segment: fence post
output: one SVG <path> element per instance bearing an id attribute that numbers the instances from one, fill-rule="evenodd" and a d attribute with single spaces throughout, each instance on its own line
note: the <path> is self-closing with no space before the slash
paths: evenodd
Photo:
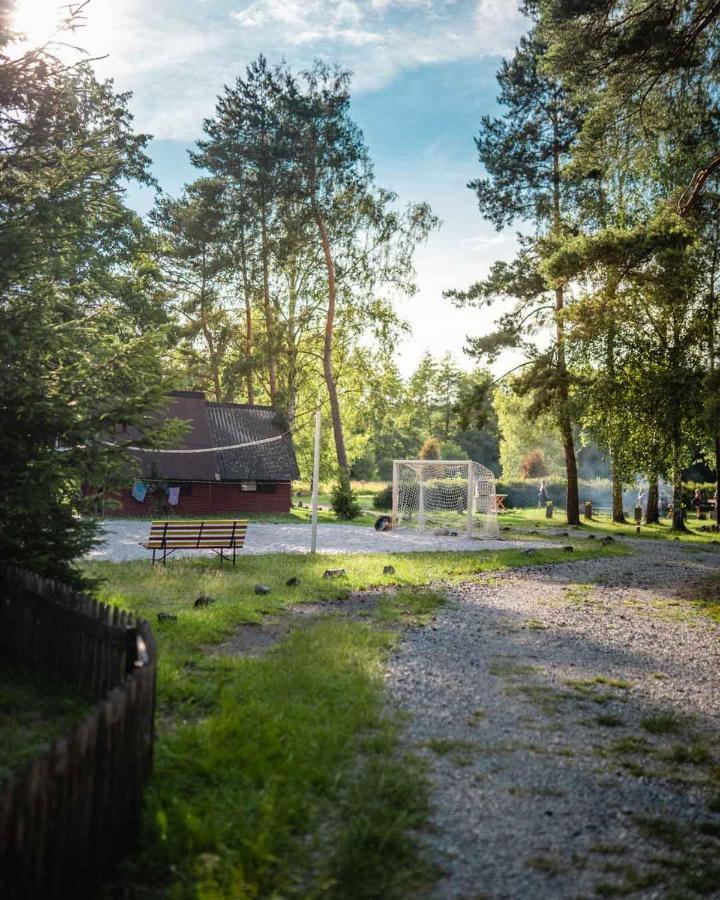
<path id="1" fill-rule="evenodd" d="M 135 664 L 137 660 L 137 626 L 126 626 L 125 633 L 125 650 L 126 660 L 125 673 L 127 677 L 135 671 Z"/>

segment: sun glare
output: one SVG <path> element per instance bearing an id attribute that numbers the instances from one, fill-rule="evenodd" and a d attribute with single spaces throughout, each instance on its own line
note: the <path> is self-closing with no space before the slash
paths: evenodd
<path id="1" fill-rule="evenodd" d="M 27 42 L 33 45 L 44 44 L 55 35 L 61 22 L 66 16 L 68 12 L 68 5 L 59 3 L 58 0 L 17 0 L 12 18 L 14 29 L 24 35 Z"/>

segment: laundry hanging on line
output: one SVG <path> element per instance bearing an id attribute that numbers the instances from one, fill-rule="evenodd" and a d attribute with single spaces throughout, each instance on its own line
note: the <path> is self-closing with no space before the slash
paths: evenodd
<path id="1" fill-rule="evenodd" d="M 131 494 L 134 499 L 139 503 L 143 503 L 146 497 L 148 488 L 144 483 L 140 481 L 136 481 L 132 487 Z"/>

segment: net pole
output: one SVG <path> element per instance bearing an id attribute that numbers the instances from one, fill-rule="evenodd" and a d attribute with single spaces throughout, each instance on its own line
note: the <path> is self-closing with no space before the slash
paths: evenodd
<path id="1" fill-rule="evenodd" d="M 474 469 L 473 462 L 468 462 L 467 487 L 467 537 L 472 538 L 474 519 Z"/>
<path id="2" fill-rule="evenodd" d="M 398 472 L 398 465 L 397 461 L 393 461 L 393 473 L 392 506 L 391 521 L 393 529 L 398 526 L 399 489 Z"/>
<path id="3" fill-rule="evenodd" d="M 419 497 L 418 520 L 418 527 L 420 531 L 424 531 L 425 527 L 425 506 L 424 483 L 424 477 L 425 467 L 422 463 L 419 467 Z"/>
<path id="4" fill-rule="evenodd" d="M 311 527 L 311 553 L 315 554 L 317 550 L 318 501 L 319 485 L 320 457 L 321 412 L 319 407 L 317 408 L 315 422 L 314 450 L 313 473 L 312 500 Z"/>

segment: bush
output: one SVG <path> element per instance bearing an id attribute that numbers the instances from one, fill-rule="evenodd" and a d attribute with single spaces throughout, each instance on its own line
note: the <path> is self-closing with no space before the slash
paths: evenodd
<path id="1" fill-rule="evenodd" d="M 435 437 L 427 437 L 419 452 L 419 459 L 424 460 L 440 460 L 440 443 Z"/>
<path id="2" fill-rule="evenodd" d="M 521 473 L 524 478 L 545 478 L 549 473 L 545 460 L 544 451 L 540 448 L 535 448 L 527 453 L 522 459 L 520 465 Z"/>
<path id="3" fill-rule="evenodd" d="M 337 482 L 333 488 L 331 499 L 331 506 L 336 516 L 340 519 L 351 520 L 357 517 L 361 514 L 361 509 L 354 491 L 352 488 L 349 477 L 345 472 L 341 472 Z"/>
<path id="4" fill-rule="evenodd" d="M 374 509 L 381 511 L 392 509 L 392 496 L 393 488 L 392 484 L 388 484 L 380 490 L 375 493 L 373 497 L 373 505 Z"/>

